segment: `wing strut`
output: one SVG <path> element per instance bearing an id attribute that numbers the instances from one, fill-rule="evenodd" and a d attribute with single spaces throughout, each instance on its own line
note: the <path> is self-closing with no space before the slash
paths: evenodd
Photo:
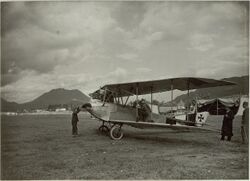
<path id="1" fill-rule="evenodd" d="M 104 106 L 106 102 L 107 90 L 105 87 L 105 93 L 103 99 L 103 105 L 101 106 Z"/>
<path id="2" fill-rule="evenodd" d="M 136 85 L 136 121 L 138 122 L 139 121 L 138 112 L 138 82 Z"/>
<path id="3" fill-rule="evenodd" d="M 127 96 L 127 98 L 124 105 L 125 107 L 130 96 Z"/>
<path id="4" fill-rule="evenodd" d="M 173 111 L 173 80 L 171 80 L 171 114 Z"/>
<path id="5" fill-rule="evenodd" d="M 153 87 L 151 86 L 150 90 L 151 88 L 151 111 L 150 118 L 152 121 L 152 104 L 153 96 L 152 91 Z"/>
<path id="6" fill-rule="evenodd" d="M 218 116 L 218 97 L 216 101 L 216 106 L 217 114 Z"/>
<path id="7" fill-rule="evenodd" d="M 188 98 L 188 103 L 186 115 L 187 121 L 189 121 L 189 118 L 188 113 L 190 109 L 189 102 L 190 102 L 189 99 L 190 99 L 189 94 L 190 82 L 188 78 L 187 84 Z"/>

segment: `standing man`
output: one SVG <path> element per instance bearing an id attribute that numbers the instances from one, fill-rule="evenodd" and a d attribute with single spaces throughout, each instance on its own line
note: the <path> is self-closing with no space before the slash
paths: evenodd
<path id="1" fill-rule="evenodd" d="M 226 112 L 224 116 L 223 121 L 221 132 L 221 140 L 224 140 L 225 138 L 226 135 L 227 137 L 227 141 L 231 141 L 231 137 L 233 136 L 232 128 L 233 130 L 233 124 L 234 114 L 229 107 L 226 107 Z"/>
<path id="2" fill-rule="evenodd" d="M 72 134 L 73 136 L 77 136 L 78 134 L 77 122 L 79 121 L 77 113 L 78 114 L 80 112 L 80 108 L 78 107 L 73 111 L 72 116 L 72 121 L 71 119 L 72 125 Z"/>
<path id="3" fill-rule="evenodd" d="M 249 111 L 248 102 L 244 102 L 243 105 L 244 110 L 243 112 L 241 126 L 241 134 L 243 143 L 249 142 L 248 141 L 249 125 Z"/>

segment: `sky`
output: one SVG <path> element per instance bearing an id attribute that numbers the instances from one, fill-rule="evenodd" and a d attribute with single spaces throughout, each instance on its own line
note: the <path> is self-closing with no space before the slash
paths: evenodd
<path id="1" fill-rule="evenodd" d="M 189 76 L 220 79 L 228 77 L 248 75 L 249 46 L 248 41 L 249 11 L 247 2 L 124 2 L 78 2 L 1 2 L 1 95 L 5 100 L 21 103 L 30 101 L 44 93 L 56 88 L 78 89 L 87 94 L 98 89 L 105 84 Z"/>

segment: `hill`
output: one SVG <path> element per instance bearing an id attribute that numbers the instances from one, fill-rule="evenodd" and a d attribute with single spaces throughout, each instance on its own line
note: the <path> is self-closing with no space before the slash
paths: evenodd
<path id="1" fill-rule="evenodd" d="M 54 89 L 50 91 L 45 93 L 32 101 L 23 104 L 19 104 L 14 102 L 9 102 L 1 98 L 1 112 L 13 111 L 13 112 L 17 111 L 37 109 L 47 109 L 49 105 L 69 105 L 67 106 L 75 105 L 79 105 L 83 103 L 88 102 L 90 98 L 78 90 L 68 90 L 62 88 Z M 234 77 L 221 79 L 224 80 L 234 82 L 238 85 L 236 86 L 229 86 L 209 88 L 201 89 L 190 92 L 189 99 L 187 94 L 180 95 L 174 99 L 174 102 L 177 103 L 181 100 L 185 102 L 196 97 L 200 99 L 208 98 L 223 97 L 242 94 L 248 94 L 249 90 L 249 76 L 244 76 L 240 77 Z"/>
<path id="2" fill-rule="evenodd" d="M 190 92 L 189 97 L 189 98 L 187 94 L 185 94 L 178 96 L 174 99 L 174 102 L 177 103 L 182 100 L 182 101 L 187 102 L 188 100 L 188 99 L 193 99 L 196 97 L 199 99 L 213 98 L 220 97 L 224 97 L 242 94 L 243 95 L 248 95 L 249 91 L 249 76 L 244 76 L 240 77 L 235 77 L 220 79 L 223 80 L 233 82 L 237 84 L 238 85 L 233 86 L 229 86 L 215 87 L 210 88 L 198 89 L 192 92 Z"/>
<path id="3" fill-rule="evenodd" d="M 13 102 L 9 102 L 2 98 L 1 99 L 1 111 L 4 112 L 14 112 L 18 110 L 20 105 L 17 103 Z"/>
<path id="4" fill-rule="evenodd" d="M 1 107 L 3 112 L 10 111 L 21 111 L 25 109 L 27 110 L 38 109 L 46 109 L 51 105 L 67 105 L 67 106 L 79 104 L 87 102 L 91 99 L 80 91 L 75 89 L 73 90 L 68 90 L 61 88 L 57 88 L 59 89 L 54 89 L 50 91 L 43 94 L 37 98 L 32 101 L 21 104 L 20 104 L 13 102 L 9 102 L 3 99 L 1 99 Z"/>

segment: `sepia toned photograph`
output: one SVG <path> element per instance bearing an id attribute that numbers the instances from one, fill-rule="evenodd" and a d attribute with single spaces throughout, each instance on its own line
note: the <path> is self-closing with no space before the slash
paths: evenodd
<path id="1" fill-rule="evenodd" d="M 1 180 L 138 180 L 237 179 L 249 179 L 249 1 L 63 1 L 1 1 Z"/>

